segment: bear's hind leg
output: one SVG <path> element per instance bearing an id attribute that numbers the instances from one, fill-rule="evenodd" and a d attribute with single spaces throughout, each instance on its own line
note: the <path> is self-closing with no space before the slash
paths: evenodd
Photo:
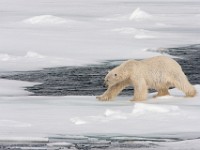
<path id="1" fill-rule="evenodd" d="M 194 97 L 196 94 L 197 93 L 196 90 L 193 85 L 192 86 L 183 72 L 180 76 L 175 79 L 174 86 L 185 93 L 186 97 Z"/>
<path id="2" fill-rule="evenodd" d="M 186 81 L 179 82 L 175 82 L 175 87 L 179 89 L 180 90 L 185 93 L 186 97 L 194 97 L 196 94 L 196 89 L 190 84 L 188 80 L 184 80 Z"/>
<path id="3" fill-rule="evenodd" d="M 162 96 L 165 96 L 170 95 L 169 90 L 168 92 L 168 88 L 163 88 L 165 89 L 158 89 L 158 91 L 157 95 L 154 96 L 154 98 Z"/>

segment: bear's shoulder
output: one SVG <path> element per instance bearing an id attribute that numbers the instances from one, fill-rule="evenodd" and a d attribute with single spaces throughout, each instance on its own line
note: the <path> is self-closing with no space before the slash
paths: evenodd
<path id="1" fill-rule="evenodd" d="M 120 66 L 120 68 L 126 68 L 127 69 L 131 67 L 132 68 L 134 66 L 136 66 L 140 64 L 141 62 L 136 60 L 130 59 L 131 60 L 124 61 Z"/>
<path id="2" fill-rule="evenodd" d="M 122 63 L 122 64 L 126 65 L 138 63 L 139 61 L 132 59 L 130 59 L 126 61 Z"/>
<path id="3" fill-rule="evenodd" d="M 165 56 L 157 56 L 153 57 L 145 59 L 143 59 L 148 61 L 149 60 L 159 61 L 157 60 L 174 60 L 172 58 Z"/>

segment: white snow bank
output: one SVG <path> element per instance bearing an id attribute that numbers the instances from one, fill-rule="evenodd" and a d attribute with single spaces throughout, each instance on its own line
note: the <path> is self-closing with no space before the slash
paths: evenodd
<path id="1" fill-rule="evenodd" d="M 23 128 L 26 127 L 30 127 L 31 125 L 32 124 L 17 121 L 11 120 L 0 120 L 0 127 L 13 127 L 11 128 L 15 127 L 19 127 Z"/>
<path id="2" fill-rule="evenodd" d="M 145 58 L 157 55 L 156 53 L 141 52 L 143 48 L 172 47 L 179 46 L 185 44 L 187 45 L 200 43 L 199 34 L 195 31 L 199 29 L 200 17 L 196 17 L 200 14 L 199 10 L 199 6 L 196 2 L 192 2 L 187 5 L 184 3 L 170 2 L 153 1 L 149 2 L 137 2 L 139 1 L 124 2 L 123 0 L 109 1 L 104 0 L 91 2 L 90 0 L 80 1 L 60 1 L 56 4 L 50 0 L 38 0 L 37 4 L 34 0 L 25 1 L 15 0 L 17 1 L 8 0 L 0 5 L 0 10 L 4 10 L 0 15 L 0 55 L 0 59 L 4 61 L 9 60 L 5 63 L 0 62 L 0 71 L 9 70 L 20 70 L 19 64 L 22 64 L 22 71 L 27 63 L 26 70 L 32 70 L 32 67 L 39 69 L 43 67 L 51 67 L 58 66 L 83 64 L 87 61 L 93 63 L 107 60 L 128 59 L 137 59 Z M 32 51 L 47 57 L 40 62 L 36 63 L 36 61 L 19 59 L 23 61 L 12 62 L 12 56 L 19 56 L 24 57 L 28 51 Z M 152 32 L 147 32 L 135 34 L 131 29 L 131 34 L 117 34 L 110 30 L 118 28 L 130 28 L 139 29 Z M 56 63 L 49 57 L 60 58 L 61 60 L 55 59 Z M 128 19 L 140 20 L 144 21 L 133 21 Z M 72 58 L 72 62 L 67 60 Z M 130 14 L 134 9 L 134 13 Z M 102 20 L 98 21 L 100 17 Z M 12 65 L 16 63 L 17 65 Z"/>
<path id="3" fill-rule="evenodd" d="M 153 32 L 141 29 L 131 28 L 132 27 L 127 27 L 125 28 L 117 28 L 112 30 L 112 31 L 121 33 L 122 34 L 127 34 L 134 35 L 134 38 L 137 39 L 152 39 L 157 38 L 155 34 L 154 32 L 153 34 Z"/>
<path id="4" fill-rule="evenodd" d="M 134 114 L 138 114 L 153 113 L 168 113 L 176 111 L 179 111 L 179 107 L 177 106 L 161 106 L 150 104 L 136 103 L 134 106 L 132 113 Z"/>
<path id="5" fill-rule="evenodd" d="M 111 30 L 111 31 L 118 32 L 124 34 L 137 34 L 140 30 L 135 28 L 127 27 L 125 28 L 116 28 Z"/>
<path id="6" fill-rule="evenodd" d="M 14 58 L 7 54 L 0 54 L 0 60 L 3 61 L 14 60 Z"/>
<path id="7" fill-rule="evenodd" d="M 137 8 L 133 11 L 131 15 L 128 14 L 128 15 L 117 14 L 110 16 L 102 18 L 98 18 L 97 20 L 104 21 L 110 21 L 108 22 L 115 21 L 121 21 L 119 22 L 126 21 L 131 21 L 133 20 L 138 22 L 148 20 L 152 20 L 153 18 L 153 17 L 150 13 L 146 12 L 140 8 L 139 7 Z"/>
<path id="8" fill-rule="evenodd" d="M 92 54 L 85 57 L 80 56 L 72 58 L 70 57 L 61 57 L 44 55 L 37 52 L 32 51 L 28 51 L 25 55 L 20 55 L 22 56 L 16 55 L 12 55 L 6 54 L 4 53 L 0 54 L 0 72 L 11 71 L 24 71 L 37 70 L 52 67 L 74 66 L 80 66 L 100 63 L 101 61 L 105 61 L 105 59 L 99 59 L 99 61 L 97 61 L 99 56 L 103 54 L 95 54 L 97 55 Z M 161 55 L 161 54 L 153 52 L 145 51 L 140 51 L 140 50 L 136 53 L 133 52 L 124 54 L 128 56 L 133 55 L 135 59 L 141 58 L 142 55 L 144 59 L 145 58 Z M 113 54 L 117 57 L 119 57 L 122 52 L 117 52 L 114 54 L 111 52 L 107 52 L 108 55 L 105 56 L 106 60 L 108 60 L 112 59 Z M 147 34 L 147 37 L 143 37 L 145 38 L 149 38 Z"/>
<path id="9" fill-rule="evenodd" d="M 153 16 L 150 14 L 142 10 L 138 7 L 136 10 L 135 9 L 131 15 L 130 14 L 129 20 L 141 21 L 144 20 L 148 19 L 152 19 Z"/>
<path id="10" fill-rule="evenodd" d="M 161 150 L 170 150 L 168 149 L 173 150 L 181 150 L 179 149 L 184 150 L 199 150 L 200 147 L 199 142 L 200 144 L 200 139 L 194 139 L 190 140 L 181 141 L 173 142 L 167 142 L 160 144 L 163 146 L 158 148 Z"/>
<path id="11" fill-rule="evenodd" d="M 144 33 L 141 33 L 134 36 L 135 39 L 152 39 L 156 38 L 156 37 L 152 35 L 148 35 Z"/>
<path id="12" fill-rule="evenodd" d="M 32 93 L 27 91 L 26 90 L 25 92 L 24 87 L 28 87 L 32 86 L 36 84 L 37 84 L 39 83 L 35 83 L 20 81 L 8 80 L 0 79 L 0 96 L 20 96 L 29 95 Z"/>
<path id="13" fill-rule="evenodd" d="M 153 94 L 149 94 L 148 100 L 140 103 L 138 102 L 134 103 L 129 101 L 130 97 L 118 97 L 116 101 L 104 102 L 98 101 L 94 96 L 67 96 L 63 97 L 17 96 L 8 97 L 10 94 L 1 94 L 0 101 L 0 120 L 1 126 L 0 130 L 1 136 L 8 137 L 6 136 L 17 137 L 46 137 L 51 135 L 66 134 L 76 135 L 93 134 L 117 134 L 140 135 L 163 135 L 169 133 L 174 135 L 182 133 L 186 133 L 195 134 L 200 131 L 200 108 L 199 94 L 193 98 L 185 98 L 182 93 L 175 89 L 169 91 L 173 96 L 166 99 L 153 99 Z M 19 94 L 14 90 L 12 90 L 13 86 L 20 89 L 25 82 L 10 81 L 8 80 L 1 80 L 1 89 L 5 88 L 5 85 L 9 86 L 7 92 L 12 95 Z M 198 84 L 196 88 L 199 93 L 200 91 L 200 87 Z M 24 93 L 20 95 L 25 95 Z"/>
<path id="14" fill-rule="evenodd" d="M 14 137 L 10 136 L 6 137 L 7 136 L 1 136 L 0 138 L 0 142 L 22 142 L 20 143 L 28 142 L 43 143 L 45 143 L 49 141 L 49 139 L 48 138 L 40 137 Z"/>
<path id="15" fill-rule="evenodd" d="M 74 123 L 76 125 L 86 124 L 87 122 L 78 118 L 79 117 L 74 117 L 76 118 L 71 118 L 70 121 Z"/>
<path id="16" fill-rule="evenodd" d="M 117 14 L 107 17 L 99 18 L 96 20 L 103 21 L 109 21 L 107 22 L 114 21 L 127 21 L 129 17 L 128 15 L 126 15 Z"/>
<path id="17" fill-rule="evenodd" d="M 32 51 L 28 51 L 25 55 L 26 56 L 17 56 L 6 54 L 0 54 L 0 61 L 13 61 L 21 58 L 22 57 L 33 58 L 37 58 L 41 59 L 46 57 L 38 53 Z"/>
<path id="18" fill-rule="evenodd" d="M 6 54 L 0 54 L 0 70 L 1 72 L 6 71 L 21 71 L 34 70 L 41 69 L 49 67 L 54 67 L 71 66 L 79 66 L 89 64 L 93 62 L 89 61 L 85 60 L 87 59 L 77 59 L 65 58 L 50 56 L 46 56 L 33 51 L 29 51 L 23 56 L 17 56 Z"/>
<path id="19" fill-rule="evenodd" d="M 73 144 L 72 143 L 62 142 L 56 142 L 52 143 L 48 143 L 47 146 L 53 147 L 62 146 L 66 146 L 64 147 L 68 146 L 72 146 Z"/>
<path id="20" fill-rule="evenodd" d="M 38 58 L 41 59 L 46 57 L 42 55 L 35 52 L 29 51 L 28 51 L 26 55 L 25 56 L 25 57 L 30 58 Z"/>
<path id="21" fill-rule="evenodd" d="M 31 24 L 47 25 L 54 25 L 67 23 L 69 20 L 67 21 L 66 19 L 59 17 L 51 15 L 41 15 L 39 16 L 35 16 L 27 19 L 23 21 L 24 23 Z"/>
<path id="22" fill-rule="evenodd" d="M 157 105 L 153 104 L 135 103 L 132 112 L 123 112 L 119 110 L 107 109 L 106 110 L 104 113 L 104 115 L 90 116 L 86 116 L 81 118 L 79 117 L 71 118 L 70 121 L 76 125 L 79 125 L 97 122 L 110 122 L 116 120 L 125 120 L 140 116 L 145 116 L 152 115 L 160 113 L 167 115 L 174 115 L 174 114 L 178 115 L 180 112 L 180 110 L 178 106 L 170 105 Z"/>

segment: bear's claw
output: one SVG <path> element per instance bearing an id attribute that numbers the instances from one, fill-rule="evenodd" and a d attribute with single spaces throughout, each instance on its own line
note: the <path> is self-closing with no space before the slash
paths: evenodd
<path id="1" fill-rule="evenodd" d="M 96 96 L 97 99 L 101 101 L 109 101 L 110 99 L 106 96 Z"/>

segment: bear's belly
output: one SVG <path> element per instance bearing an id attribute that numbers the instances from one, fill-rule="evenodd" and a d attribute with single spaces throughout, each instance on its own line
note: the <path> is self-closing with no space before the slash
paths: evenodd
<path id="1" fill-rule="evenodd" d="M 157 78 L 156 80 L 152 79 L 153 80 L 146 80 L 146 84 L 149 90 L 150 89 L 155 89 L 155 90 L 164 88 L 165 87 L 171 87 L 172 86 L 171 83 L 170 83 L 167 81 L 160 79 L 158 80 Z"/>

